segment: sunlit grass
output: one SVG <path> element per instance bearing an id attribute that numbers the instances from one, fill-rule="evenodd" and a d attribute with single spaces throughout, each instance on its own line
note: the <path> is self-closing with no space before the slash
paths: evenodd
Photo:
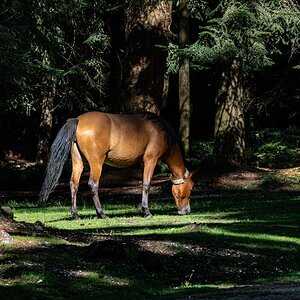
<path id="1" fill-rule="evenodd" d="M 252 223 L 267 231 L 268 222 L 278 222 L 278 226 L 283 219 L 293 221 L 297 216 L 295 211 L 279 215 L 268 211 L 263 212 L 261 211 L 255 212 L 251 206 L 251 210 L 244 207 L 241 211 L 237 210 L 233 211 L 201 211 L 201 209 L 186 216 L 180 216 L 176 214 L 176 209 L 172 203 L 163 204 L 159 203 L 154 203 L 151 210 L 154 211 L 154 217 L 149 219 L 142 218 L 138 209 L 135 205 L 109 203 L 111 204 L 104 205 L 105 212 L 111 218 L 107 219 L 98 219 L 95 214 L 93 207 L 81 207 L 77 210 L 81 218 L 80 220 L 70 220 L 70 207 L 65 205 L 41 207 L 29 207 L 15 208 L 15 219 L 18 221 L 23 221 L 31 223 L 41 222 L 46 226 L 61 229 L 88 231 L 93 231 L 110 234 L 137 235 L 180 233 L 187 231 L 189 226 L 194 223 L 207 225 L 200 230 L 215 235 L 219 235 L 235 237 L 246 237 L 258 240 L 267 240 L 279 242 L 289 242 L 299 245 L 299 239 L 294 237 L 275 235 L 268 233 L 262 234 L 250 232 Z M 223 224 L 236 224 L 232 227 L 233 231 L 217 228 Z M 235 231 L 237 224 L 241 230 L 245 225 L 250 231 L 245 233 Z M 293 230 L 297 230 L 297 225 L 290 225 L 285 227 L 287 231 Z M 161 215 L 160 210 L 164 210 L 168 212 Z M 233 205 L 229 200 L 226 205 Z M 225 199 L 220 205 L 224 205 Z"/>
<path id="2" fill-rule="evenodd" d="M 65 201 L 58 200 L 40 208 L 33 201 L 24 203 L 11 201 L 8 205 L 14 208 L 15 220 L 30 223 L 41 222 L 46 230 L 56 230 L 58 234 L 46 236 L 23 236 L 13 235 L 14 244 L 0 247 L 0 289 L 5 288 L 7 298 L 15 292 L 26 295 L 34 294 L 45 299 L 50 295 L 59 299 L 75 298 L 82 299 L 88 292 L 90 299 L 139 299 L 143 298 L 156 299 L 160 296 L 173 297 L 205 292 L 215 292 L 223 288 L 237 285 L 273 282 L 296 282 L 300 277 L 298 261 L 299 257 L 299 208 L 300 196 L 296 193 L 287 194 L 283 193 L 269 195 L 258 193 L 234 193 L 225 195 L 194 196 L 192 200 L 192 214 L 185 216 L 178 215 L 172 199 L 150 201 L 150 209 L 154 216 L 145 220 L 141 215 L 136 202 L 132 199 L 126 199 L 122 202 L 115 202 L 113 198 L 103 199 L 102 204 L 109 219 L 98 219 L 91 202 L 79 202 L 78 212 L 81 220 L 70 220 L 70 205 Z M 90 259 L 85 256 L 88 241 L 76 241 L 76 235 L 91 235 L 96 238 L 122 239 L 127 246 L 127 259 L 121 260 L 104 258 Z M 139 247 L 134 242 L 147 243 L 146 241 L 166 244 L 149 244 L 147 250 L 156 254 L 163 267 L 158 273 L 145 269 L 138 260 Z M 72 241 L 59 234 L 61 230 L 72 235 Z"/>
<path id="3" fill-rule="evenodd" d="M 38 283 L 43 281 L 44 278 L 45 277 L 39 274 L 37 274 L 33 272 L 29 272 L 25 274 L 22 274 L 19 279 L 21 280 L 19 281 L 34 283 Z M 33 267 L 34 269 L 34 266 Z"/>

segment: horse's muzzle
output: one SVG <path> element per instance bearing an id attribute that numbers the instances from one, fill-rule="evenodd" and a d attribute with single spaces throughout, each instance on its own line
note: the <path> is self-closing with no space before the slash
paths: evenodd
<path id="1" fill-rule="evenodd" d="M 183 215 L 189 214 L 191 211 L 191 210 L 190 206 L 186 206 L 188 207 L 185 207 L 180 210 L 178 210 L 178 214 Z"/>

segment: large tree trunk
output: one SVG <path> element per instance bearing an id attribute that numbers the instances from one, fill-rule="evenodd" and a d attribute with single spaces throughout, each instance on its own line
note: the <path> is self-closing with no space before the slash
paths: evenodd
<path id="1" fill-rule="evenodd" d="M 168 45 L 170 30 L 172 1 L 165 1 L 149 0 L 151 1 L 136 2 L 132 1 L 127 13 L 127 19 L 125 31 L 127 47 L 125 50 L 125 60 L 123 64 L 124 69 L 123 74 L 122 92 L 121 99 L 121 111 L 127 112 L 150 111 L 159 115 L 163 99 L 164 79 L 167 53 L 157 45 Z"/>
<path id="2" fill-rule="evenodd" d="M 54 76 L 50 76 L 48 82 L 49 89 L 43 97 L 42 104 L 39 133 L 39 138 L 36 157 L 36 161 L 38 164 L 42 164 L 46 162 L 48 158 L 48 153 L 51 139 L 51 135 L 53 119 L 52 112 L 54 105 L 54 99 L 56 91 L 56 81 Z"/>
<path id="3" fill-rule="evenodd" d="M 234 60 L 229 69 L 222 73 L 221 82 L 219 90 L 216 99 L 215 133 L 214 142 L 214 159 L 216 163 L 223 160 L 233 160 L 240 163 L 244 161 L 245 143 L 245 135 L 244 112 L 243 89 L 242 80 L 239 68 L 239 64 L 237 60 Z"/>
<path id="4" fill-rule="evenodd" d="M 179 74 L 179 102 L 180 122 L 179 131 L 184 150 L 186 155 L 190 154 L 189 153 L 190 147 L 190 117 L 191 113 L 190 94 L 190 73 L 189 60 L 186 56 L 180 59 Z M 181 0 L 179 6 L 179 46 L 182 48 L 186 47 L 189 43 L 189 20 L 187 4 L 188 4 L 188 0 Z"/>

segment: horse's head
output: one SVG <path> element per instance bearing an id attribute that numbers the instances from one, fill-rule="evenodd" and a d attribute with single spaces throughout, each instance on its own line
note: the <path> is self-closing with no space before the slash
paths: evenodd
<path id="1" fill-rule="evenodd" d="M 172 193 L 175 200 L 176 205 L 178 209 L 178 213 L 181 215 L 189 214 L 191 212 L 190 203 L 190 196 L 194 183 L 192 179 L 191 178 L 191 174 L 187 173 L 189 172 L 187 170 L 186 174 L 183 179 L 177 180 L 172 180 L 173 185 L 172 186 Z"/>

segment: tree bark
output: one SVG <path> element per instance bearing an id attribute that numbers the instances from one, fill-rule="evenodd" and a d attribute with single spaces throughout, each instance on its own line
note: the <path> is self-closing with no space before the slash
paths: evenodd
<path id="1" fill-rule="evenodd" d="M 222 73 L 220 87 L 216 99 L 215 131 L 214 136 L 214 161 L 217 163 L 224 160 L 233 160 L 239 163 L 243 162 L 245 149 L 245 131 L 244 112 L 243 89 L 242 79 L 239 68 L 239 64 L 237 60 L 234 60 L 229 69 Z"/>
<path id="2" fill-rule="evenodd" d="M 190 71 L 189 60 L 186 56 L 180 59 L 179 74 L 179 105 L 180 119 L 179 132 L 185 153 L 187 155 L 189 154 L 190 146 L 190 121 L 191 115 L 190 92 Z M 189 18 L 187 5 L 189 0 L 181 0 L 179 6 L 179 47 L 182 48 L 186 47 L 189 43 Z"/>
<path id="3" fill-rule="evenodd" d="M 49 89 L 44 96 L 42 102 L 42 108 L 41 113 L 40 124 L 39 139 L 37 148 L 36 161 L 38 164 L 42 164 L 46 162 L 48 158 L 49 146 L 50 148 L 51 135 L 53 119 L 52 112 L 54 105 L 54 101 L 56 90 L 56 81 L 54 76 L 50 76 L 48 81 L 49 85 Z"/>
<path id="4" fill-rule="evenodd" d="M 128 11 L 125 32 L 127 47 L 125 50 L 125 57 L 123 65 L 123 78 L 121 99 L 120 107 L 122 112 L 129 112 L 150 111 L 159 115 L 163 99 L 164 77 L 166 64 L 167 52 L 156 46 L 161 45 L 168 46 L 170 31 L 172 1 L 163 1 L 149 0 L 151 1 L 136 2 L 132 1 Z"/>

